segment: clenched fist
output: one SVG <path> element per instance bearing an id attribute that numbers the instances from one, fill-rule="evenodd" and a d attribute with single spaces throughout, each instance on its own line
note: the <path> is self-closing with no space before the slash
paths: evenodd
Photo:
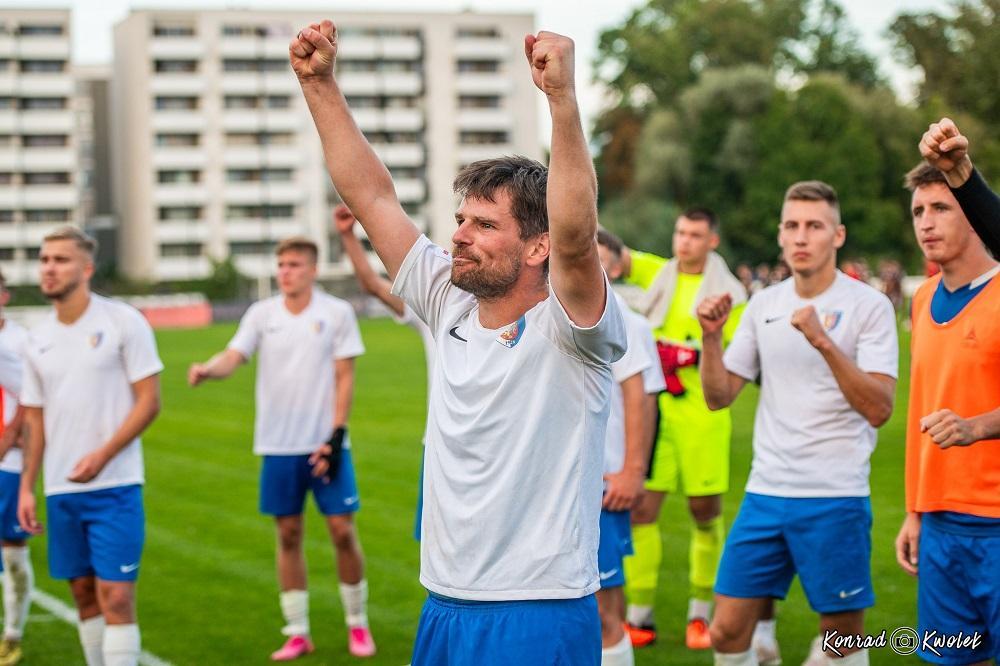
<path id="1" fill-rule="evenodd" d="M 575 95 L 574 65 L 574 43 L 572 39 L 552 32 L 542 31 L 535 35 L 526 35 L 525 40 L 525 53 L 531 68 L 532 77 L 536 86 L 549 97 L 571 97 Z"/>
<path id="2" fill-rule="evenodd" d="M 816 348 L 820 347 L 828 338 L 815 310 L 814 306 L 809 305 L 795 311 L 792 315 L 791 324 L 804 335 L 809 343 Z"/>
<path id="3" fill-rule="evenodd" d="M 972 444 L 982 438 L 976 430 L 973 420 L 963 418 L 948 409 L 942 409 L 920 418 L 920 431 L 928 434 L 937 445 L 943 449 L 953 446 L 966 446 Z"/>
<path id="4" fill-rule="evenodd" d="M 346 234 L 352 231 L 356 219 L 349 207 L 345 203 L 341 203 L 334 209 L 333 216 L 334 228 L 340 234 Z"/>
<path id="5" fill-rule="evenodd" d="M 319 23 L 313 23 L 301 30 L 289 45 L 289 56 L 291 65 L 301 83 L 313 79 L 318 79 L 332 76 L 337 50 L 336 29 L 332 21 L 325 19 Z"/>
<path id="6" fill-rule="evenodd" d="M 727 321 L 732 308 L 732 298 L 730 294 L 726 293 L 721 295 L 706 298 L 698 306 L 696 313 L 703 332 L 703 336 L 710 336 L 719 334 Z"/>

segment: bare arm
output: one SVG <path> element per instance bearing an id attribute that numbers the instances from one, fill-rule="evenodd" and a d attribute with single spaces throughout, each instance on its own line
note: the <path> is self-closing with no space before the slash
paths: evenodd
<path id="1" fill-rule="evenodd" d="M 722 331 L 731 311 L 731 298 L 727 293 L 719 296 L 707 298 L 700 304 L 697 310 L 698 318 L 702 328 L 702 346 L 699 370 L 706 403 L 710 410 L 718 410 L 728 407 L 735 401 L 747 380 L 725 368 L 723 361 Z"/>
<path id="2" fill-rule="evenodd" d="M 188 373 L 188 384 L 193 387 L 198 385 L 207 379 L 223 379 L 228 377 L 241 365 L 245 363 L 247 359 L 239 352 L 233 349 L 226 349 L 214 355 L 208 362 L 201 364 L 191 364 Z"/>
<path id="3" fill-rule="evenodd" d="M 392 283 L 377 273 L 370 264 L 366 253 L 360 241 L 354 233 L 353 229 L 355 218 L 353 214 L 346 205 L 340 204 L 334 212 L 334 221 L 335 227 L 339 234 L 342 248 L 352 264 L 355 276 L 362 290 L 376 297 L 399 317 L 403 317 L 405 304 L 402 299 L 391 293 Z"/>
<path id="4" fill-rule="evenodd" d="M 597 180 L 582 128 L 576 96 L 574 74 L 574 44 L 569 38 L 544 31 L 525 38 L 525 48 L 535 85 L 546 94 L 552 119 L 551 155 L 547 183 L 547 209 L 549 221 L 550 277 L 552 288 L 572 321 L 580 327 L 594 326 L 600 319 L 605 307 L 605 277 L 599 261 L 596 242 L 597 220 L 596 202 Z"/>
<path id="5" fill-rule="evenodd" d="M 5 425 L 3 433 L 0 437 L 0 461 L 8 453 L 10 449 L 20 446 L 24 428 L 24 417 L 25 409 L 22 405 L 18 405 L 15 413 L 10 422 Z"/>
<path id="6" fill-rule="evenodd" d="M 297 76 L 322 143 L 326 165 L 334 185 L 345 202 L 359 218 L 391 278 L 395 277 L 406 255 L 419 236 L 419 231 L 400 206 L 390 175 L 353 120 L 346 101 L 333 75 L 333 69 L 337 48 L 336 30 L 332 22 L 324 20 L 319 24 L 313 24 L 303 29 L 291 43 L 289 49 L 290 62 Z"/>
<path id="7" fill-rule="evenodd" d="M 952 446 L 967 446 L 983 440 L 993 440 L 1000 439 L 1000 408 L 985 413 L 967 418 L 963 418 L 948 409 L 939 410 L 921 418 L 920 423 L 921 431 L 928 433 L 932 440 L 943 449 Z"/>
<path id="8" fill-rule="evenodd" d="M 354 358 L 335 360 L 335 405 L 334 428 L 347 426 L 352 405 L 354 389 L 355 365 Z"/>
<path id="9" fill-rule="evenodd" d="M 830 339 L 820 322 L 813 305 L 798 310 L 793 314 L 791 322 L 796 329 L 800 330 L 812 346 L 818 350 L 830 368 L 841 391 L 853 409 L 862 415 L 874 427 L 880 427 L 891 417 L 894 403 L 896 379 L 884 374 L 864 372 Z"/>
<path id="10" fill-rule="evenodd" d="M 641 372 L 620 383 L 624 399 L 625 453 L 624 463 L 621 472 L 604 475 L 608 486 L 602 503 L 605 508 L 612 511 L 620 511 L 632 509 L 641 498 L 653 440 L 652 435 L 656 396 L 646 393 Z"/>
<path id="11" fill-rule="evenodd" d="M 108 462 L 124 449 L 150 425 L 160 411 L 160 387 L 158 375 L 152 375 L 136 382 L 131 385 L 135 403 L 117 430 L 104 445 L 80 459 L 68 477 L 71 482 L 85 483 L 96 477 Z"/>
<path id="12" fill-rule="evenodd" d="M 37 520 L 34 490 L 40 469 L 45 445 L 42 407 L 25 407 L 25 424 L 27 431 L 20 484 L 18 508 L 18 520 L 23 530 L 31 534 L 38 534 L 42 532 L 42 526 Z"/>

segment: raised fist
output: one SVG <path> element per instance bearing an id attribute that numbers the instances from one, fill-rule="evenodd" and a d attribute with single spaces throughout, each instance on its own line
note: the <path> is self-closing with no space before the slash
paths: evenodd
<path id="1" fill-rule="evenodd" d="M 948 173 L 961 163 L 968 159 L 969 142 L 951 119 L 945 117 L 936 123 L 932 123 L 922 137 L 919 144 L 919 149 L 922 157 L 933 166 L 943 172 Z"/>
<path id="2" fill-rule="evenodd" d="M 552 32 L 542 31 L 535 35 L 526 35 L 525 40 L 525 53 L 531 68 L 532 77 L 536 86 L 549 97 L 556 97 L 575 94 L 574 69 L 574 44 L 572 39 Z"/>
<path id="3" fill-rule="evenodd" d="M 346 234 L 351 232 L 355 223 L 356 219 L 349 207 L 345 203 L 341 203 L 333 210 L 333 219 L 334 227 L 339 234 Z"/>
<path id="4" fill-rule="evenodd" d="M 328 77 L 332 76 L 337 49 L 336 28 L 330 20 L 325 19 L 319 23 L 313 23 L 301 30 L 289 45 L 289 56 L 291 65 L 300 81 Z"/>
<path id="5" fill-rule="evenodd" d="M 825 330 L 819 319 L 818 315 L 814 306 L 808 305 L 793 312 L 791 319 L 792 326 L 801 332 L 806 338 L 809 343 L 815 347 L 819 345 L 826 336 Z"/>
<path id="6" fill-rule="evenodd" d="M 704 335 L 715 335 L 720 333 L 727 320 L 732 308 L 732 298 L 730 294 L 726 293 L 721 295 L 705 298 L 698 306 L 696 313 Z"/>

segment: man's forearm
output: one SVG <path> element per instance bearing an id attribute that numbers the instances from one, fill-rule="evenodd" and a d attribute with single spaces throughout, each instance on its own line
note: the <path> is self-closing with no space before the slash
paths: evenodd
<path id="1" fill-rule="evenodd" d="M 702 347 L 699 366 L 699 372 L 706 403 L 711 410 L 721 409 L 729 406 L 735 400 L 735 395 L 731 395 L 730 374 L 723 362 L 722 338 L 721 333 L 703 336 Z"/>
<path id="2" fill-rule="evenodd" d="M 969 419 L 972 423 L 973 434 L 976 441 L 1000 439 L 1000 408 L 974 417 Z"/>
<path id="3" fill-rule="evenodd" d="M 648 467 L 652 442 L 650 431 L 648 401 L 649 395 L 645 393 L 641 374 L 637 375 L 622 385 L 624 402 L 625 430 L 625 452 L 623 470 L 645 476 Z M 636 380 L 636 385 L 628 385 L 632 380 Z"/>
<path id="4" fill-rule="evenodd" d="M 346 426 L 349 420 L 353 400 L 354 384 L 354 374 L 353 367 L 347 368 L 340 366 L 337 367 L 337 373 L 335 379 L 335 393 L 334 428 Z"/>
<path id="5" fill-rule="evenodd" d="M 830 368 L 843 394 L 852 408 L 863 416 L 873 427 L 880 427 L 891 417 L 893 407 L 895 382 L 883 381 L 862 370 L 835 344 L 827 338 L 818 349 Z"/>
<path id="6" fill-rule="evenodd" d="M 123 449 L 144 432 L 157 416 L 160 410 L 159 393 L 155 392 L 137 396 L 136 401 L 119 428 L 103 446 L 108 460 L 112 459 Z"/>
<path id="7" fill-rule="evenodd" d="M 597 181 L 581 124 L 578 105 L 574 97 L 564 97 L 550 101 L 552 124 L 551 154 L 547 186 L 547 204 L 552 252 L 557 253 L 578 253 L 590 247 L 594 242 L 597 226 L 596 200 L 597 192 Z"/>
<path id="8" fill-rule="evenodd" d="M 23 462 L 20 485 L 22 489 L 33 491 L 41 466 L 45 444 L 44 439 L 44 428 L 41 408 L 34 407 L 25 409 L 25 425 L 27 429 L 27 436 L 24 441 Z"/>
<path id="9" fill-rule="evenodd" d="M 1000 196 L 993 192 L 977 170 L 973 170 L 969 162 L 969 174 L 962 180 L 949 178 L 949 183 L 955 196 L 971 225 L 995 258 L 1000 257 Z"/>

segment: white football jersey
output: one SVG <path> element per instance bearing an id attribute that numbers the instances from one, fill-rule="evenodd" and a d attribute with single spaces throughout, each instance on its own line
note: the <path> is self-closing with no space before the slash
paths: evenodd
<path id="1" fill-rule="evenodd" d="M 24 349 L 28 336 L 26 329 L 7 318 L 0 329 L 0 390 L 2 390 L 3 408 L 2 418 L 5 426 L 14 418 L 18 405 L 18 397 L 21 393 L 23 380 L 23 361 Z M 18 447 L 11 447 L 0 463 L 0 471 L 15 473 L 21 473 L 23 462 L 22 450 Z"/>
<path id="2" fill-rule="evenodd" d="M 486 329 L 480 324 L 477 300 L 450 282 L 451 256 L 422 236 L 409 252 L 392 287 L 431 328 L 437 348 L 426 438 L 420 582 L 432 592 L 461 599 L 496 600 L 579 598 L 599 589 L 597 558 L 604 437 L 612 379 L 610 364 L 621 357 L 627 341 L 616 299 L 609 296 L 601 321 L 589 329 L 574 325 L 553 293 L 515 321 L 499 329 Z"/>

